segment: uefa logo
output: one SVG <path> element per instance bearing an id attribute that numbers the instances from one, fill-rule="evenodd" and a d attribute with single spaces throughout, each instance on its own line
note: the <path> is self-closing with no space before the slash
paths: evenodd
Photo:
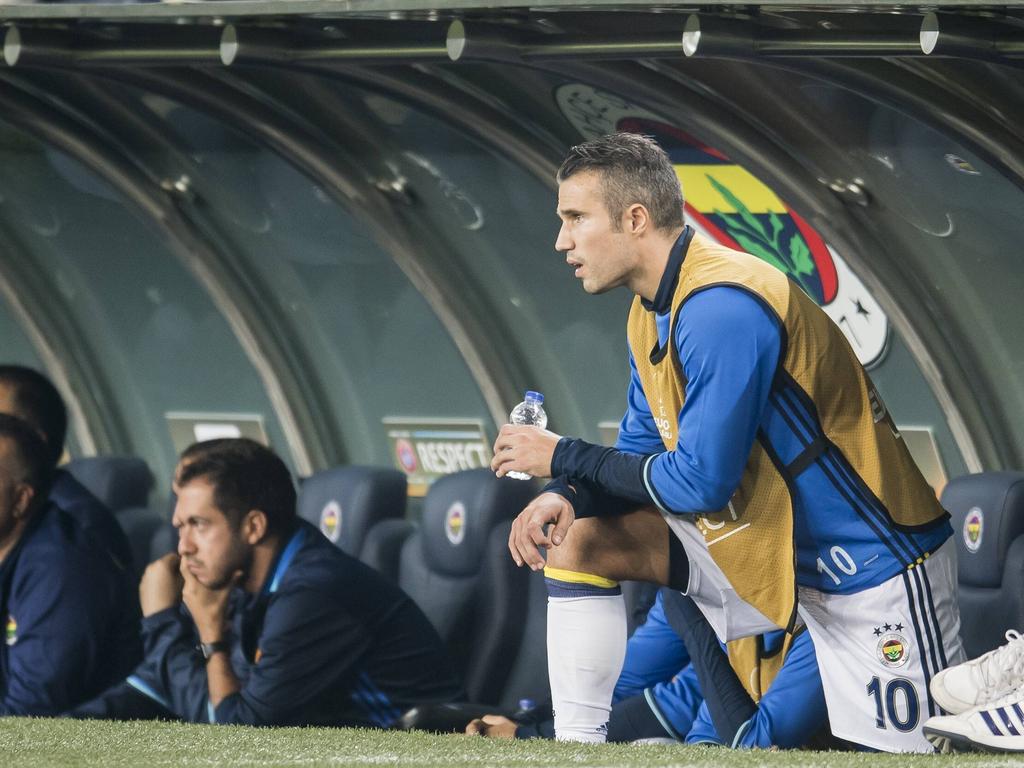
<path id="1" fill-rule="evenodd" d="M 411 474 L 417 471 L 418 465 L 414 448 L 410 441 L 404 438 L 399 438 L 395 444 L 396 456 L 401 466 L 407 474 Z"/>

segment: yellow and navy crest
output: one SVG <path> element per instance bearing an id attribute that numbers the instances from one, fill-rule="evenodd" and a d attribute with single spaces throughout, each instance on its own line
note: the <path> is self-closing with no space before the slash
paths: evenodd
<path id="1" fill-rule="evenodd" d="M 904 627 L 902 623 L 891 624 L 887 623 L 879 627 L 874 627 L 874 634 L 878 638 L 876 649 L 878 657 L 882 664 L 887 667 L 901 667 L 906 663 L 909 657 L 910 644 L 907 638 L 902 634 Z"/>
<path id="2" fill-rule="evenodd" d="M 341 531 L 342 513 L 340 504 L 335 500 L 331 500 L 322 510 L 320 518 L 320 530 L 330 541 L 336 543 L 340 536 Z"/>
<path id="3" fill-rule="evenodd" d="M 456 501 L 451 505 L 446 514 L 445 521 L 445 533 L 447 538 L 452 545 L 457 546 L 461 544 L 465 537 L 466 511 L 464 504 L 460 501 Z"/>
<path id="4" fill-rule="evenodd" d="M 5 642 L 7 646 L 13 646 L 17 641 L 17 622 L 14 616 L 9 614 L 7 618 L 5 633 Z"/>
<path id="5" fill-rule="evenodd" d="M 963 534 L 964 543 L 969 552 L 976 553 L 980 548 L 982 540 L 983 530 L 983 511 L 978 507 L 973 507 L 968 513 L 964 521 Z"/>

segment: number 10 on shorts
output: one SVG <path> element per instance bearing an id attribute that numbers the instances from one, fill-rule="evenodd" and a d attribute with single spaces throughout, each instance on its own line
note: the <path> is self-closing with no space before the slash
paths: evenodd
<path id="1" fill-rule="evenodd" d="M 876 728 L 887 729 L 887 722 L 900 732 L 911 732 L 918 726 L 920 715 L 920 707 L 916 688 L 911 681 L 903 678 L 895 678 L 888 681 L 883 688 L 879 677 L 875 676 L 866 687 L 868 695 L 875 698 L 876 712 Z"/>

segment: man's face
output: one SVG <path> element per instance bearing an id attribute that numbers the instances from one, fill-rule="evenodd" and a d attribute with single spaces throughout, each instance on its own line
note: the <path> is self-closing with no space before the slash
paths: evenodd
<path id="1" fill-rule="evenodd" d="M 21 414 L 15 409 L 14 394 L 13 388 L 8 383 L 0 382 L 0 413 L 4 413 L 21 417 Z"/>
<path id="2" fill-rule="evenodd" d="M 198 478 L 182 486 L 176 486 L 177 500 L 172 521 L 179 534 L 178 552 L 187 568 L 201 584 L 211 589 L 220 589 L 228 584 L 236 571 L 248 572 L 251 560 L 251 548 L 243 539 L 241 533 L 213 503 L 214 489 L 204 478 Z"/>
<path id="3" fill-rule="evenodd" d="M 0 438 L 0 547 L 8 543 L 18 524 L 18 514 L 23 513 L 32 497 L 30 490 L 26 483 L 22 482 L 17 468 L 18 464 L 10 440 L 6 438 Z"/>
<path id="4" fill-rule="evenodd" d="M 566 254 L 566 262 L 575 269 L 575 276 L 582 280 L 584 290 L 591 294 L 599 294 L 627 283 L 637 268 L 637 258 L 634 241 L 619 221 L 621 231 L 616 231 L 603 199 L 600 174 L 591 170 L 575 174 L 559 184 L 557 216 L 563 221 L 555 245 L 556 250 Z"/>

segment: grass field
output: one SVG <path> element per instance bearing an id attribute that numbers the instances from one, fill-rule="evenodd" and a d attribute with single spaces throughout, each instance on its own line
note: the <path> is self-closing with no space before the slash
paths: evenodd
<path id="1" fill-rule="evenodd" d="M 773 766 L 824 766 L 831 768 L 950 766 L 997 766 L 1024 765 L 1024 755 L 892 755 L 810 752 L 732 751 L 703 747 L 607 745 L 590 747 L 541 741 L 503 742 L 471 737 L 345 729 L 261 729 L 151 722 L 121 723 L 36 719 L 0 719 L 0 766 L 7 768 L 34 768 L 38 766 L 197 766 L 223 768 L 234 766 L 371 766 L 390 765 L 458 768 L 465 766 L 689 766 L 713 768 L 769 768 Z"/>

